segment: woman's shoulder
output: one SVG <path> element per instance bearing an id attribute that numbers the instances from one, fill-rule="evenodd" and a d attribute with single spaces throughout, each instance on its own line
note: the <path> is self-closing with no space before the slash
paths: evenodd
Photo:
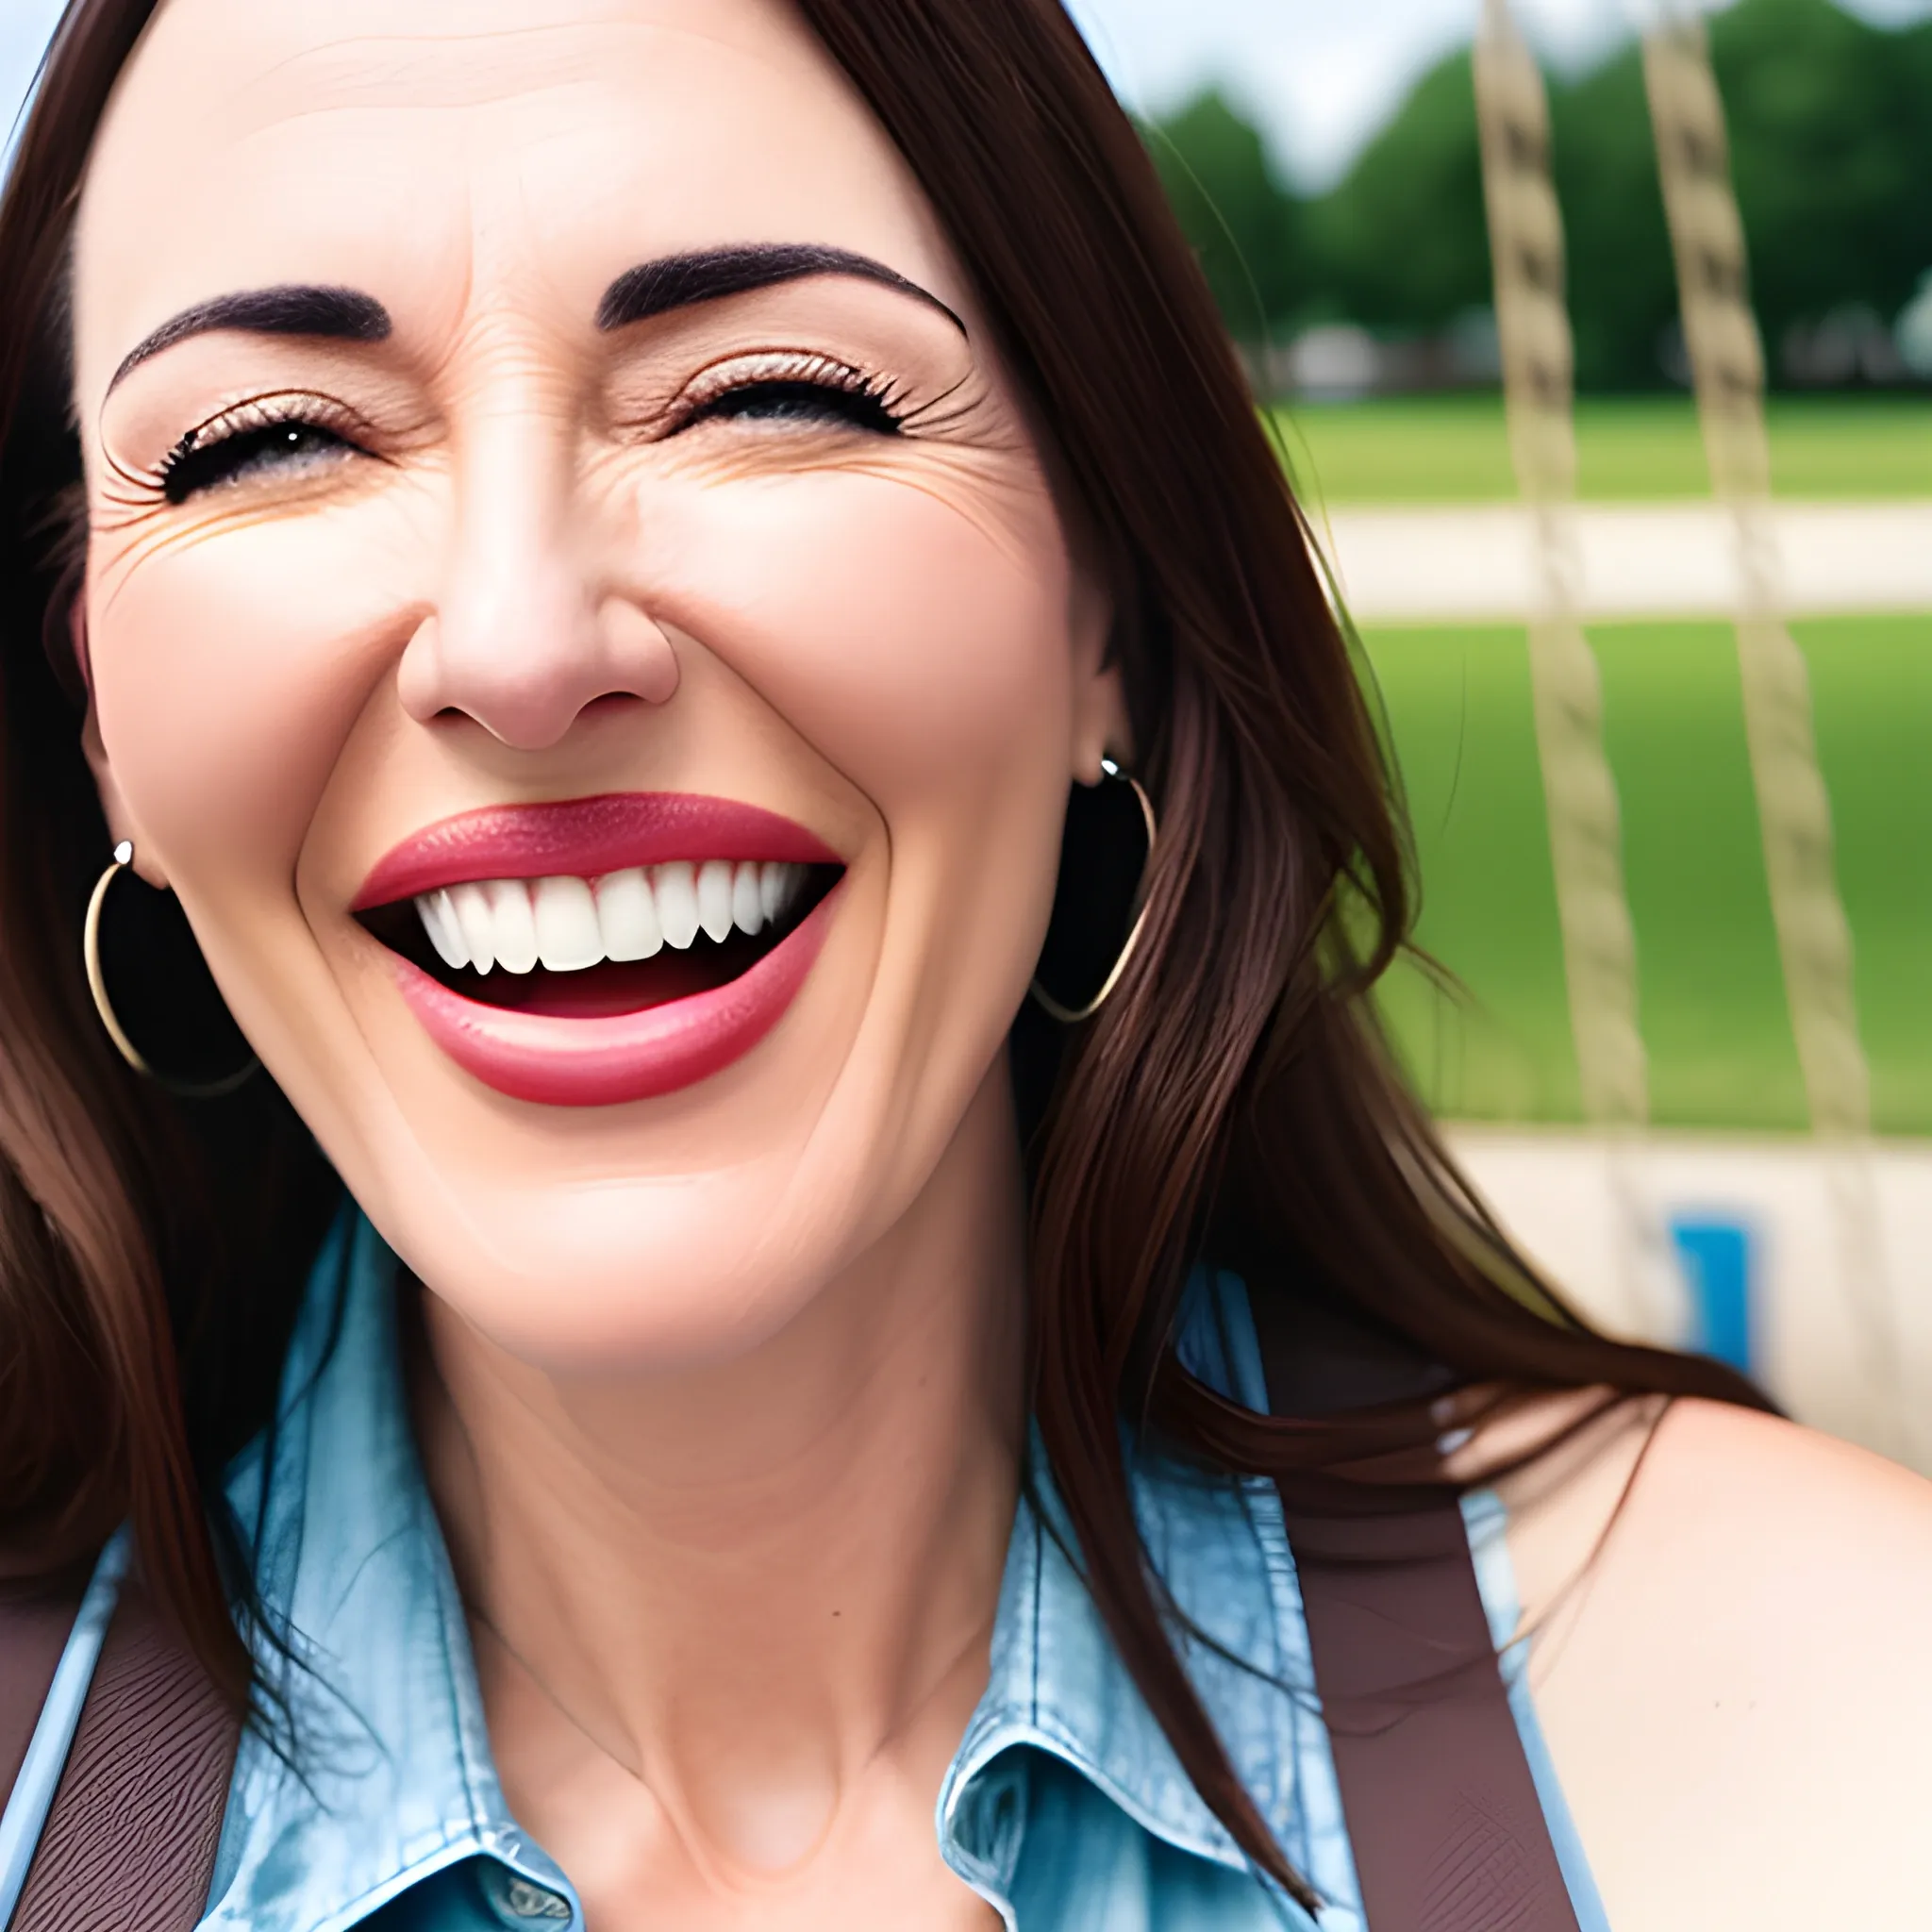
<path id="1" fill-rule="evenodd" d="M 1613 1596 L 1634 1613 L 1673 1606 L 1668 1622 L 1687 1647 L 1722 1620 L 1736 1620 L 1724 1641 L 1729 1657 L 1765 1643 L 1797 1689 L 1807 1658 L 1823 1662 L 1828 1640 L 1870 1639 L 1889 1622 L 1922 1626 L 1932 1599 L 1932 1482 L 1880 1456 L 1779 1418 L 1710 1400 L 1635 1402 L 1557 1454 L 1547 1470 L 1531 1469 L 1503 1484 L 1526 1614 L 1542 1626 L 1552 1650 L 1564 1624 L 1600 1613 Z M 1894 1684 L 1911 1659 L 1886 1658 Z M 1932 1685 L 1932 1645 L 1925 1645 L 1924 1677 Z"/>
<path id="2" fill-rule="evenodd" d="M 1874 1455 L 1781 1420 L 1709 1402 L 1634 1405 L 1503 1488 L 1531 1643 L 1530 1686 L 1566 1796 L 1618 1932 L 1684 1924 L 1814 1927 L 1826 1899 L 1833 1923 L 1891 1924 L 1932 1885 L 1932 1835 L 1923 1828 L 1932 1787 L 1924 1740 L 1932 1733 L 1932 1647 L 1924 1633 L 1932 1594 L 1932 1483 Z"/>
<path id="3" fill-rule="evenodd" d="M 1795 1549 L 1824 1554 L 1863 1574 L 1874 1597 L 1909 1591 L 1924 1610 L 1923 1586 L 1932 1579 L 1932 1482 L 1886 1457 L 1784 1419 L 1713 1401 L 1680 1400 L 1664 1412 L 1640 1474 L 1653 1516 L 1680 1533 L 1682 1560 L 1715 1568 L 1714 1534 L 1724 1540 L 1724 1556 L 1746 1567 L 1769 1558 L 1780 1564 Z"/>

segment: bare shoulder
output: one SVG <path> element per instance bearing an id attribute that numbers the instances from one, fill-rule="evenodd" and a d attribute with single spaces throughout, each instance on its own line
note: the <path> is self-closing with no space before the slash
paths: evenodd
<path id="1" fill-rule="evenodd" d="M 1932 1483 L 1886 1458 L 1786 1421 L 1713 1402 L 1679 1401 L 1662 1414 L 1629 1487 L 1628 1520 L 1613 1532 L 1626 1543 L 1621 1559 L 1661 1568 L 1712 1598 L 1810 1597 L 1808 1614 L 1818 1629 L 1864 1627 L 1890 1604 L 1923 1620 L 1932 1595 Z M 1766 1603 L 1774 1626 L 1784 1620 Z"/>
<path id="2" fill-rule="evenodd" d="M 1793 1507 L 1805 1512 L 1805 1525 L 1828 1536 L 1880 1523 L 1932 1537 L 1932 1483 L 1904 1467 L 1866 1450 L 1778 1418 L 1716 1402 L 1683 1399 L 1673 1404 L 1660 1422 L 1645 1479 L 1660 1490 L 1676 1484 L 1691 1490 L 1713 1481 L 1723 1484 L 1738 1497 L 1789 1515 Z M 1828 1520 L 1811 1520 L 1808 1508 L 1820 1505 Z"/>
<path id="3" fill-rule="evenodd" d="M 1553 1757 L 1617 1932 L 1676 1925 L 1814 1928 L 1827 1898 L 1831 1923 L 1892 1924 L 1932 1887 L 1932 1484 L 1881 1458 L 1774 1418 L 1690 1400 L 1663 1410 L 1636 1408 L 1505 1488 L 1511 1542 L 1532 1637 L 1530 1680 Z"/>

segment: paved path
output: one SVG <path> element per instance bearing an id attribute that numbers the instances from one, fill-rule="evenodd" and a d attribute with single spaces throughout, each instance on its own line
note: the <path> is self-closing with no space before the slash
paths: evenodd
<path id="1" fill-rule="evenodd" d="M 1316 527 L 1324 551 L 1337 565 L 1343 598 L 1357 620 L 1371 624 L 1520 622 L 1534 611 L 1539 577 L 1531 517 L 1520 505 L 1446 508 L 1337 508 Z M 1740 601 L 1734 524 L 1715 503 L 1580 506 L 1576 512 L 1583 614 L 1595 620 L 1731 617 Z M 1782 502 L 1773 511 L 1790 616 L 1932 611 L 1932 500 L 1864 502 Z"/>

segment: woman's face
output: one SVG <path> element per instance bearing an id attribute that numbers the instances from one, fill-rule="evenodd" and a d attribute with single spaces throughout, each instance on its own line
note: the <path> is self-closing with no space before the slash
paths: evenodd
<path id="1" fill-rule="evenodd" d="M 168 0 L 118 92 L 93 158 L 75 242 L 76 385 L 92 523 L 85 611 L 93 700 L 89 740 L 114 829 L 181 898 L 233 1011 L 375 1222 L 417 1272 L 489 1335 L 549 1366 L 664 1366 L 726 1355 L 772 1332 L 907 1210 L 992 1081 L 1045 929 L 1068 783 L 1091 777 L 1119 721 L 1103 601 L 1074 567 L 1041 463 L 967 282 L 906 165 L 807 30 L 766 0 Z"/>

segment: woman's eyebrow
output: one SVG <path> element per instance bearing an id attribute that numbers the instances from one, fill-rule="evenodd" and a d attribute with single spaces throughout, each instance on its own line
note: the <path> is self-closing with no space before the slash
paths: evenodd
<path id="1" fill-rule="evenodd" d="M 613 280 L 599 303 L 595 324 L 607 332 L 691 306 L 808 277 L 838 275 L 866 279 L 912 296 L 941 312 L 965 336 L 966 325 L 954 309 L 916 283 L 873 258 L 843 249 L 813 244 L 774 243 L 731 246 L 665 257 L 634 267 Z M 152 330 L 124 358 L 107 387 L 108 394 L 142 363 L 192 337 L 219 330 L 364 342 L 385 341 L 393 330 L 389 311 L 375 297 L 347 287 L 291 284 L 224 294 L 194 305 Z"/>
<path id="2" fill-rule="evenodd" d="M 125 357 L 108 386 L 108 394 L 141 363 L 192 337 L 220 329 L 280 336 L 301 336 L 362 342 L 383 341 L 391 334 L 391 319 L 382 304 L 364 292 L 345 287 L 282 285 L 218 296 L 186 308 L 149 334 Z"/>
<path id="3" fill-rule="evenodd" d="M 771 243 L 724 247 L 661 258 L 628 270 L 611 283 L 597 307 L 597 328 L 609 332 L 680 308 L 795 280 L 823 275 L 840 275 L 868 280 L 913 296 L 945 315 L 964 337 L 969 332 L 960 315 L 932 293 L 878 261 L 846 250 L 816 244 Z"/>

